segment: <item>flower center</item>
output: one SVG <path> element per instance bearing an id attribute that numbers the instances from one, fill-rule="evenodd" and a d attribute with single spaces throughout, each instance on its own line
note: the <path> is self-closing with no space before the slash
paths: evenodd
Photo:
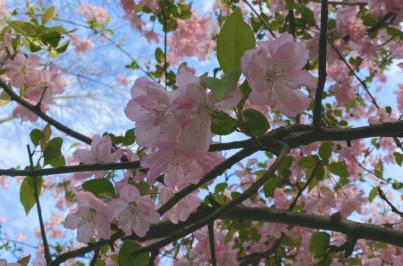
<path id="1" fill-rule="evenodd" d="M 275 71 L 271 71 L 267 73 L 266 74 L 265 79 L 270 82 L 272 82 L 281 77 L 281 73 L 279 73 Z"/>

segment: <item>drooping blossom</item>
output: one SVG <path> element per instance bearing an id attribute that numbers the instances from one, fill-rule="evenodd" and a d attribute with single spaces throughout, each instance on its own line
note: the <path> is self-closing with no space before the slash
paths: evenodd
<path id="1" fill-rule="evenodd" d="M 171 99 L 167 92 L 158 84 L 149 80 L 145 76 L 137 79 L 131 90 L 132 100 L 130 100 L 125 110 L 126 117 L 136 122 L 136 140 L 139 145 L 143 147 L 152 147 L 158 141 L 166 141 L 174 139 L 177 133 L 177 128 L 172 125 L 176 124 L 172 113 L 169 109 L 171 105 Z"/>
<path id="2" fill-rule="evenodd" d="M 400 84 L 398 88 L 395 92 L 396 97 L 397 95 L 397 99 L 398 107 L 400 112 L 403 113 L 403 84 Z"/>
<path id="3" fill-rule="evenodd" d="M 181 68 L 177 75 L 178 90 L 168 93 L 158 84 L 150 81 L 144 77 L 137 80 L 132 89 L 132 97 L 125 110 L 126 115 L 136 123 L 136 135 L 137 143 L 142 147 L 148 148 L 148 152 L 141 162 L 142 166 L 149 169 L 146 178 L 153 183 L 159 175 L 164 174 L 164 183 L 169 187 L 179 189 L 191 183 L 196 184 L 205 172 L 209 170 L 221 161 L 221 157 L 208 151 L 212 135 L 210 127 L 211 123 L 211 112 L 219 102 L 208 96 L 208 92 L 201 84 L 199 79 L 194 75 L 190 69 Z"/>
<path id="4" fill-rule="evenodd" d="M 294 116 L 302 112 L 308 108 L 310 101 L 308 97 L 297 89 L 303 86 L 310 88 L 316 88 L 316 83 L 314 77 L 307 71 L 303 69 L 308 60 L 308 51 L 301 42 L 295 42 L 291 34 L 285 33 L 280 35 L 277 39 L 270 41 L 258 43 L 258 47 L 245 53 L 242 59 L 242 70 L 247 79 L 252 90 L 250 96 L 251 102 L 255 104 L 269 104 L 272 110 L 280 112 L 290 116 Z"/>
<path id="5" fill-rule="evenodd" d="M 100 22 L 105 23 L 108 21 L 108 13 L 106 9 L 101 7 L 89 4 L 80 4 L 78 8 L 79 13 L 81 13 L 86 19 L 90 20 L 95 19 Z"/>
<path id="6" fill-rule="evenodd" d="M 150 228 L 150 224 L 158 223 L 159 219 L 159 215 L 155 208 L 154 202 L 148 197 L 141 196 L 137 188 L 129 184 L 118 187 L 119 198 L 112 200 L 109 204 L 113 209 L 113 216 L 118 219 L 118 227 L 124 231 L 126 235 L 131 235 L 133 232 L 140 237 L 144 237 Z"/>
<path id="7" fill-rule="evenodd" d="M 92 193 L 88 192 L 80 191 L 77 196 L 77 201 L 78 207 L 69 213 L 66 218 L 64 226 L 69 229 L 77 229 L 77 240 L 80 242 L 88 243 L 91 238 L 97 233 L 98 237 L 102 239 L 109 239 L 111 235 L 111 231 L 110 224 L 112 220 L 113 214 L 113 209 L 108 205 L 99 199 L 95 197 Z"/>
<path id="8" fill-rule="evenodd" d="M 104 163 L 112 163 L 118 161 L 121 157 L 123 152 L 120 148 L 112 152 L 112 142 L 110 136 L 106 135 L 102 137 L 97 135 L 93 137 L 90 150 L 86 149 L 78 149 L 73 153 L 73 157 L 79 162 L 87 164 Z M 90 172 L 83 172 L 75 174 L 75 178 L 80 179 L 87 178 L 95 174 L 96 178 L 101 178 L 105 176 L 108 171 L 102 171 Z"/>
<path id="9" fill-rule="evenodd" d="M 177 223 L 186 221 L 193 212 L 195 212 L 201 203 L 201 199 L 194 193 L 192 193 L 181 200 L 164 215 L 166 217 L 173 223 L 177 224 Z M 167 187 L 162 187 L 160 191 L 160 203 L 162 204 L 166 203 L 169 199 L 173 197 L 178 190 L 173 190 Z"/>
<path id="10" fill-rule="evenodd" d="M 217 230 L 214 230 L 215 250 L 217 265 L 224 266 L 235 266 L 239 265 L 239 261 L 237 259 L 237 249 L 233 248 L 234 244 L 232 241 L 228 242 L 225 241 L 223 233 Z M 209 239 L 209 235 L 206 228 L 202 228 L 204 229 L 199 230 L 194 233 L 197 243 L 195 247 L 191 249 L 189 256 L 189 260 L 194 262 L 198 265 L 209 265 L 211 258 L 211 252 Z"/>

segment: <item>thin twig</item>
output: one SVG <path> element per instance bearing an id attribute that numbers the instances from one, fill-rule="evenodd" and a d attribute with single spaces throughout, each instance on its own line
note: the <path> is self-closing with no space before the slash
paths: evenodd
<path id="1" fill-rule="evenodd" d="M 385 194 L 381 188 L 379 186 L 378 188 L 378 193 L 381 199 L 385 201 L 391 208 L 392 212 L 396 213 L 397 214 L 402 217 L 403 217 L 403 212 L 399 211 L 387 198 Z"/>
<path id="2" fill-rule="evenodd" d="M 247 0 L 242 0 L 252 11 L 264 25 L 269 32 L 272 37 L 276 38 L 276 34 L 270 29 L 270 26 L 266 21 L 256 10 L 253 6 L 254 5 L 250 4 Z"/>
<path id="3" fill-rule="evenodd" d="M 12 88 L 7 85 L 1 78 L 0 80 L 0 87 L 10 96 L 11 100 L 15 101 L 45 121 L 59 130 L 70 136 L 87 144 L 91 144 L 92 139 L 64 125 L 58 121 L 50 117 L 39 109 L 34 105 L 29 102 L 15 93 Z"/>
<path id="4" fill-rule="evenodd" d="M 46 262 L 48 264 L 52 262 L 52 257 L 51 259 L 50 251 L 47 238 L 46 235 L 45 228 L 42 215 L 42 211 L 39 198 L 38 183 L 38 176 L 33 176 L 34 194 L 35 199 L 36 203 L 38 218 L 39 219 L 41 235 L 43 243 Z M 29 157 L 30 164 L 31 168 L 34 168 L 33 157 L 33 153 L 32 153 L 29 145 L 27 145 L 27 150 Z"/>

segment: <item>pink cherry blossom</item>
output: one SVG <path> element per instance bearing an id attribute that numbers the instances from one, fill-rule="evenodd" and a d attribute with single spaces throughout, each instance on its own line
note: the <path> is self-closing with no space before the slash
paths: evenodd
<path id="1" fill-rule="evenodd" d="M 274 204 L 275 204 L 277 208 L 282 209 L 286 209 L 289 207 L 290 203 L 288 199 L 286 194 L 283 189 L 279 188 L 278 187 L 275 191 L 274 196 Z"/>
<path id="2" fill-rule="evenodd" d="M 74 158 L 78 161 L 82 163 L 88 164 L 101 163 L 111 163 L 115 162 L 119 160 L 123 152 L 120 148 L 115 151 L 112 151 L 112 142 L 109 135 L 106 135 L 102 137 L 94 136 L 92 141 L 90 150 L 86 149 L 77 149 L 73 154 Z M 101 178 L 106 175 L 107 171 L 97 171 L 95 172 L 86 172 L 76 173 L 74 178 L 80 179 L 87 178 L 95 174 L 96 178 Z"/>
<path id="3" fill-rule="evenodd" d="M 197 160 L 179 144 L 172 142 L 164 142 L 159 144 L 158 150 L 145 157 L 141 162 L 142 167 L 149 168 L 146 178 L 151 182 L 155 182 L 157 177 L 164 173 L 164 182 L 166 186 L 173 188 L 182 188 L 191 183 L 196 184 L 202 176 L 204 172 L 203 168 Z"/>
<path id="4" fill-rule="evenodd" d="M 278 111 L 290 116 L 294 116 L 302 112 L 308 108 L 310 101 L 308 97 L 296 89 L 302 86 L 310 88 L 315 88 L 316 84 L 315 80 L 309 72 L 303 69 L 308 59 L 308 51 L 302 43 L 294 41 L 292 35 L 285 33 L 274 40 L 265 42 L 258 43 L 258 47 L 245 53 L 242 59 L 242 70 L 247 79 L 252 90 L 250 97 L 251 102 L 255 104 L 269 104 L 273 111 Z"/>
<path id="5" fill-rule="evenodd" d="M 201 202 L 200 198 L 194 193 L 187 196 L 183 199 L 178 202 L 175 206 L 168 211 L 165 215 L 171 222 L 177 224 L 177 223 L 186 221 L 192 213 L 196 211 L 199 206 L 200 206 Z M 173 197 L 178 190 L 173 190 L 166 187 L 162 187 L 160 191 L 160 203 L 163 204 Z"/>
<path id="6" fill-rule="evenodd" d="M 78 35 L 74 34 L 71 34 L 70 36 L 71 42 L 74 47 L 76 52 L 80 53 L 84 53 L 90 51 L 93 47 L 94 46 L 92 41 L 89 39 L 81 39 Z"/>
<path id="7" fill-rule="evenodd" d="M 211 36 L 217 27 L 213 20 L 208 16 L 202 17 L 194 11 L 190 19 L 176 21 L 178 22 L 178 27 L 168 39 L 168 44 L 169 48 L 168 55 L 168 62 L 171 64 L 178 64 L 184 57 L 195 57 L 201 60 L 209 59 L 210 54 L 214 51 L 215 43 L 212 39 Z"/>
<path id="8" fill-rule="evenodd" d="M 400 112 L 403 113 L 403 84 L 400 84 L 398 88 L 395 92 L 396 97 L 397 95 L 397 99 L 398 107 Z"/>
<path id="9" fill-rule="evenodd" d="M 19 87 L 25 84 L 31 85 L 30 84 L 35 81 L 37 67 L 39 66 L 40 60 L 39 56 L 35 55 L 28 57 L 24 55 L 19 53 L 20 54 L 15 55 L 14 59 L 7 64 L 7 70 L 8 68 L 7 77 L 11 80 L 12 86 Z"/>
<path id="10" fill-rule="evenodd" d="M 159 215 L 155 208 L 154 202 L 150 198 L 141 196 L 137 188 L 131 185 L 127 184 L 127 185 L 118 187 L 119 198 L 112 200 L 109 204 L 113 209 L 113 213 L 114 217 L 118 219 L 118 224 L 119 228 L 123 230 L 126 235 L 131 235 L 133 232 L 140 237 L 144 237 L 150 228 L 150 224 L 158 223 L 159 219 Z"/>
<path id="11" fill-rule="evenodd" d="M 18 263 L 7 263 L 7 260 L 5 259 L 1 259 L 0 257 L 0 266 L 22 266 Z"/>
<path id="12" fill-rule="evenodd" d="M 95 236 L 95 232 L 97 232 L 98 237 L 104 239 L 109 239 L 111 235 L 110 222 L 111 224 L 113 213 L 113 209 L 105 203 L 99 199 L 95 197 L 92 193 L 82 191 L 78 193 L 77 198 L 78 207 L 69 213 L 66 218 L 64 226 L 70 229 L 77 229 L 77 240 L 80 242 L 88 243 L 91 237 Z"/>
<path id="13" fill-rule="evenodd" d="M 181 68 L 177 75 L 177 84 L 179 88 L 176 92 L 175 98 L 173 101 L 172 111 L 181 127 L 180 135 L 178 137 L 185 148 L 193 153 L 206 153 L 210 144 L 212 134 L 210 129 L 211 121 L 210 113 L 211 107 L 208 101 L 206 89 L 201 85 L 199 79 L 192 73 L 186 69 Z M 197 142 L 193 141 L 197 138 Z"/>
<path id="14" fill-rule="evenodd" d="M 89 4 L 81 4 L 78 8 L 79 13 L 81 13 L 86 19 L 90 20 L 95 19 L 100 22 L 105 23 L 108 21 L 108 14 L 106 9 L 101 7 Z"/>
<path id="15" fill-rule="evenodd" d="M 137 79 L 131 90 L 132 98 L 125 109 L 125 113 L 128 118 L 136 122 L 136 140 L 139 145 L 143 147 L 151 147 L 156 144 L 155 140 L 165 141 L 174 139 L 177 134 L 177 129 L 174 125 L 176 124 L 172 113 L 169 109 L 171 105 L 171 99 L 167 92 L 158 84 L 150 81 L 145 76 Z"/>

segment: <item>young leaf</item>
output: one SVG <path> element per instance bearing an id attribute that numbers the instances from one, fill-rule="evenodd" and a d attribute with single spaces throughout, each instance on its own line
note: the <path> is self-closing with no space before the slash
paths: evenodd
<path id="1" fill-rule="evenodd" d="M 312 237 L 309 244 L 309 249 L 312 255 L 315 257 L 319 258 L 324 256 L 327 249 L 330 243 L 330 235 L 325 232 L 316 232 Z"/>
<path id="2" fill-rule="evenodd" d="M 149 262 L 150 258 L 149 253 L 144 253 L 134 257 L 130 254 L 141 247 L 138 243 L 132 240 L 126 240 L 121 247 L 119 252 L 118 259 L 118 265 L 123 266 L 145 266 L 149 264 Z"/>
<path id="3" fill-rule="evenodd" d="M 86 182 L 82 184 L 82 186 L 84 190 L 92 193 L 98 197 L 103 198 L 117 198 L 113 184 L 107 179 L 105 178 L 101 178 L 103 179 L 95 179 L 87 181 Z"/>
<path id="4" fill-rule="evenodd" d="M 221 135 L 227 135 L 231 133 L 236 129 L 238 125 L 238 121 L 233 118 L 227 114 L 223 112 L 213 112 L 212 115 L 212 120 L 211 129 L 214 134 Z"/>
<path id="5" fill-rule="evenodd" d="M 61 148 L 63 143 L 63 139 L 59 137 L 53 138 L 55 139 L 50 140 L 45 149 L 43 153 L 44 159 L 44 163 L 45 165 L 49 164 L 55 167 L 62 166 L 66 165 L 65 164 L 65 160 L 61 152 Z"/>
<path id="6" fill-rule="evenodd" d="M 349 174 L 345 166 L 342 162 L 333 162 L 328 166 L 328 170 L 332 173 L 338 176 L 343 177 L 348 177 L 349 175 Z"/>
<path id="7" fill-rule="evenodd" d="M 239 74 L 241 73 L 240 63 L 244 52 L 247 50 L 255 48 L 256 44 L 254 33 L 250 26 L 243 20 L 242 11 L 237 7 L 232 14 L 227 17 L 220 33 L 217 40 L 217 58 L 224 73 L 228 73 L 234 71 Z"/>
<path id="8" fill-rule="evenodd" d="M 200 76 L 200 80 L 203 86 L 212 90 L 219 101 L 223 100 L 228 94 L 236 88 L 237 82 L 239 76 L 236 72 L 232 71 L 227 74 L 226 73 L 222 79 L 221 79 L 204 76 Z"/>
<path id="9" fill-rule="evenodd" d="M 262 135 L 269 129 L 270 125 L 265 116 L 258 111 L 254 109 L 244 109 L 241 114 L 244 121 L 246 127 L 254 136 L 258 136 Z"/>
<path id="10" fill-rule="evenodd" d="M 24 208 L 26 215 L 28 215 L 28 214 L 31 209 L 35 204 L 34 187 L 34 177 L 28 176 L 26 177 L 25 177 L 21 185 L 20 190 L 20 201 L 22 204 Z M 37 177 L 37 189 L 39 195 L 40 193 L 43 181 L 41 177 Z"/>

